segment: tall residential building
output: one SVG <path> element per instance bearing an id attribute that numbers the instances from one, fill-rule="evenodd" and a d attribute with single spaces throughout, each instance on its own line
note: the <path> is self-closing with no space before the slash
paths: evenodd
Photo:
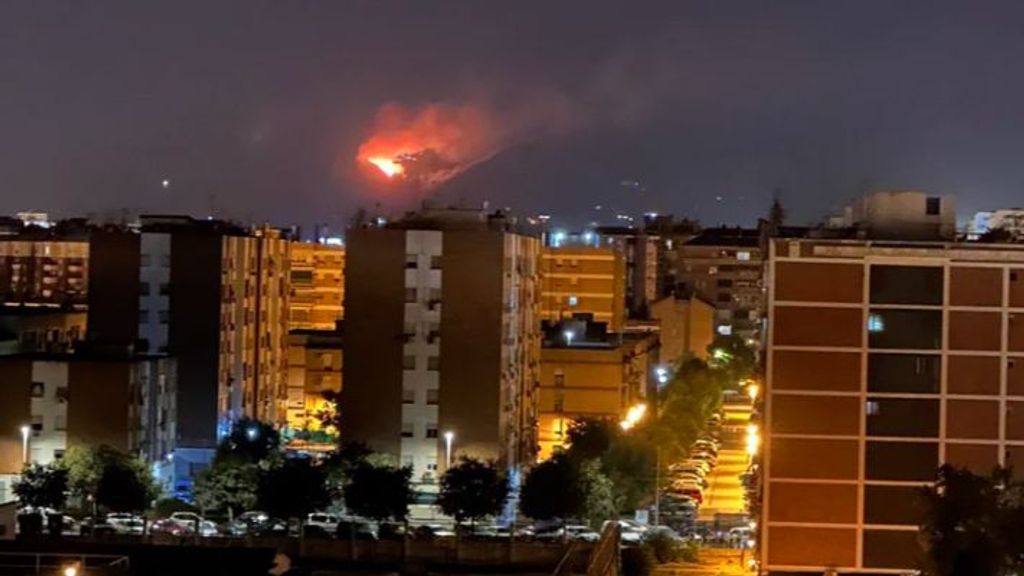
<path id="1" fill-rule="evenodd" d="M 189 490 L 191 472 L 202 468 L 211 458 L 220 434 L 225 433 L 235 419 L 246 416 L 284 426 L 287 422 L 288 244 L 275 229 L 264 228 L 252 230 L 217 221 L 202 221 L 180 216 L 143 216 L 139 238 L 138 297 L 137 317 L 139 348 L 151 353 L 172 355 L 177 359 L 178 373 L 177 400 L 177 444 L 172 461 L 164 465 L 177 492 Z"/>
<path id="2" fill-rule="evenodd" d="M 766 390 L 764 431 L 762 519 L 759 526 L 762 568 L 770 573 L 828 573 L 901 574 L 914 571 L 919 553 L 920 487 L 934 481 L 937 468 L 944 462 L 987 474 L 995 464 L 1020 466 L 1024 461 L 1024 275 L 1024 250 L 1017 246 L 963 243 L 804 239 L 777 239 L 770 242 Z"/>
<path id="3" fill-rule="evenodd" d="M 716 331 L 722 335 L 736 334 L 753 343 L 759 341 L 764 305 L 764 294 L 762 284 L 763 267 L 760 232 L 755 229 L 724 228 L 708 228 L 695 237 L 675 247 L 677 258 L 675 269 L 676 293 L 685 295 L 696 294 L 716 307 Z"/>
<path id="4" fill-rule="evenodd" d="M 12 500 L 11 483 L 20 472 L 25 462 L 47 464 L 61 458 L 68 447 L 106 445 L 126 452 L 142 454 L 158 462 L 169 452 L 160 450 L 174 435 L 173 414 L 156 410 L 156 404 L 168 401 L 163 396 L 165 390 L 173 389 L 175 377 L 173 360 L 168 358 L 136 356 L 113 358 L 79 355 L 25 354 L 0 358 L 0 388 L 5 400 L 0 405 L 0 503 Z M 22 435 L 21 428 L 26 427 L 28 435 Z"/>
<path id="5" fill-rule="evenodd" d="M 659 237 L 634 228 L 614 227 L 598 227 L 596 232 L 600 238 L 601 245 L 615 247 L 624 255 L 626 275 L 625 284 L 625 302 L 627 314 L 630 318 L 644 318 L 648 316 L 650 304 L 660 297 L 659 247 L 662 241 Z"/>
<path id="6" fill-rule="evenodd" d="M 534 459 L 536 422 L 534 390 L 538 381 L 540 348 L 539 277 L 540 239 L 520 232 L 501 215 L 465 210 L 427 212 L 386 227 L 352 229 L 347 238 L 344 386 L 342 390 L 342 438 L 367 442 L 372 448 L 414 468 L 414 479 L 428 491 L 450 455 L 470 455 L 494 460 L 511 469 Z"/>
<path id="7" fill-rule="evenodd" d="M 575 421 L 585 417 L 620 421 L 630 408 L 646 401 L 649 382 L 658 345 L 658 337 L 654 334 L 627 335 L 606 333 L 603 326 L 576 321 L 567 321 L 550 327 L 543 341 L 538 399 L 539 428 L 538 432 L 539 454 L 540 459 L 549 458 L 556 449 L 566 446 L 569 426 Z"/>
<path id="8" fill-rule="evenodd" d="M 541 258 L 541 318 L 555 323 L 582 314 L 587 315 L 595 321 L 607 324 L 610 331 L 616 332 L 621 331 L 625 317 L 626 266 L 623 252 L 613 247 L 599 247 L 575 245 L 543 248 Z"/>
<path id="9" fill-rule="evenodd" d="M 345 250 L 344 246 L 305 242 L 291 242 L 289 259 L 290 273 L 289 328 L 293 330 L 319 330 L 334 331 L 337 324 L 343 317 Z"/>

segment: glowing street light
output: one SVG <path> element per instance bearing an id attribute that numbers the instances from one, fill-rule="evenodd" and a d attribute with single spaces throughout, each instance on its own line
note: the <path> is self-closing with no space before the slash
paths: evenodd
<path id="1" fill-rule="evenodd" d="M 753 382 L 749 382 L 751 383 L 747 387 L 747 393 L 752 402 L 756 401 L 758 397 L 759 393 L 759 385 Z"/>
<path id="2" fill-rule="evenodd" d="M 635 426 L 644 416 L 647 408 L 646 404 L 640 403 L 629 408 L 624 418 L 620 422 L 620 427 L 624 430 L 629 430 Z"/>
<path id="3" fill-rule="evenodd" d="M 22 425 L 20 428 L 22 438 L 23 450 L 23 464 L 27 464 L 29 460 L 29 437 L 31 429 L 29 425 Z"/>
<path id="4" fill-rule="evenodd" d="M 747 426 L 746 445 L 746 451 L 749 456 L 754 456 L 758 454 L 761 443 L 761 439 L 758 427 L 754 424 L 750 424 Z"/>
<path id="5" fill-rule="evenodd" d="M 667 384 L 669 380 L 669 371 L 666 367 L 662 366 L 655 367 L 655 373 L 657 380 L 659 384 Z"/>
<path id="6" fill-rule="evenodd" d="M 451 467 L 452 459 L 452 447 L 455 435 L 454 432 L 449 430 L 449 431 L 444 432 L 443 436 L 445 441 L 446 461 L 446 471 Z"/>
<path id="7" fill-rule="evenodd" d="M 72 564 L 65 567 L 63 571 L 63 576 L 78 576 L 78 569 L 77 565 Z"/>

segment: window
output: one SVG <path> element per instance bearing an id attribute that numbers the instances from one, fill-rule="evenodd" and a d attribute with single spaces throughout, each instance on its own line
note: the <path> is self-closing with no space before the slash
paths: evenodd
<path id="1" fill-rule="evenodd" d="M 718 334 L 725 336 L 731 336 L 733 331 L 732 326 L 728 324 L 718 325 L 717 330 Z"/>
<path id="2" fill-rule="evenodd" d="M 578 304 L 578 297 L 574 295 L 572 295 L 568 297 L 568 305 L 571 307 L 576 307 Z"/>
<path id="3" fill-rule="evenodd" d="M 939 215 L 941 211 L 941 198 L 937 197 L 926 197 L 926 215 Z"/>
<path id="4" fill-rule="evenodd" d="M 729 303 L 733 300 L 729 293 L 718 293 L 716 300 L 719 303 Z"/>
<path id="5" fill-rule="evenodd" d="M 170 294 L 170 284 L 165 282 L 164 283 L 160 283 L 159 290 L 160 295 L 164 295 L 165 296 Z"/>
<path id="6" fill-rule="evenodd" d="M 403 370 L 416 370 L 416 356 L 407 354 L 403 356 Z"/>
<path id="7" fill-rule="evenodd" d="M 564 411 L 564 394 L 560 392 L 556 394 L 554 400 L 554 404 L 553 409 L 556 413 L 560 413 Z"/>
<path id="8" fill-rule="evenodd" d="M 406 287 L 405 290 L 405 303 L 413 303 L 417 302 L 417 289 L 414 287 Z"/>
<path id="9" fill-rule="evenodd" d="M 736 256 L 737 260 L 742 261 L 749 261 L 750 259 L 750 252 L 748 251 L 737 251 Z"/>
<path id="10" fill-rule="evenodd" d="M 730 279 L 726 279 L 718 279 L 716 283 L 718 287 L 723 288 L 729 288 L 733 286 L 733 281 Z"/>
<path id="11" fill-rule="evenodd" d="M 139 292 L 141 296 L 146 296 L 150 295 L 150 284 L 147 282 L 141 282 L 139 288 Z"/>
<path id="12" fill-rule="evenodd" d="M 159 310 L 158 315 L 159 323 L 164 325 L 168 324 L 169 320 L 169 311 L 165 310 Z"/>
<path id="13" fill-rule="evenodd" d="M 439 402 L 439 389 L 427 389 L 426 394 L 426 403 L 429 405 L 437 405 Z"/>
<path id="14" fill-rule="evenodd" d="M 440 357 L 436 355 L 432 355 L 428 357 L 427 369 L 430 371 L 438 371 L 440 366 Z"/>
<path id="15" fill-rule="evenodd" d="M 922 519 L 923 505 L 920 488 L 915 486 L 879 486 L 867 485 L 865 489 L 865 523 L 869 524 L 910 525 L 918 525 Z"/>
<path id="16" fill-rule="evenodd" d="M 31 397 L 40 398 L 44 396 L 45 392 L 45 384 L 42 382 L 32 382 L 30 390 Z"/>
<path id="17" fill-rule="evenodd" d="M 942 340 L 942 311 L 933 310 L 872 309 L 869 318 L 869 347 L 884 349 L 919 349 L 923 350 L 940 349 Z"/>
<path id="18" fill-rule="evenodd" d="M 433 472 L 437 471 L 438 467 L 437 462 L 435 461 L 431 461 L 426 464 L 426 469 L 429 471 Z"/>
<path id="19" fill-rule="evenodd" d="M 414 269 L 418 267 L 418 256 L 415 254 L 406 254 L 405 259 L 405 269 Z"/>
<path id="20" fill-rule="evenodd" d="M 62 404 L 67 402 L 69 398 L 69 390 L 67 386 L 62 386 L 57 388 L 55 396 L 58 402 Z"/>
<path id="21" fill-rule="evenodd" d="M 943 301 L 943 269 L 937 267 L 874 265 L 870 269 L 870 299 L 871 303 L 885 304 L 941 305 Z"/>
<path id="22" fill-rule="evenodd" d="M 936 470 L 939 466 L 938 457 L 938 444 L 931 442 L 888 442 L 868 441 L 866 452 L 866 479 L 871 480 L 918 481 L 926 482 L 934 479 Z"/>
<path id="23" fill-rule="evenodd" d="M 868 358 L 868 368 L 867 372 L 868 390 L 872 392 L 899 393 L 938 393 L 940 384 L 941 363 L 939 355 L 901 354 L 871 353 Z"/>
<path id="24" fill-rule="evenodd" d="M 929 399 L 884 398 L 871 398 L 868 403 L 876 403 L 872 413 L 866 407 L 867 419 L 867 435 L 877 437 L 912 437 L 925 438 L 938 436 L 939 430 L 939 400 Z"/>
<path id="25" fill-rule="evenodd" d="M 430 258 L 431 269 L 436 270 L 440 270 L 442 261 L 441 256 L 437 255 L 432 255 Z"/>
<path id="26" fill-rule="evenodd" d="M 406 438 L 412 438 L 414 435 L 414 427 L 413 423 L 409 422 L 402 422 L 401 437 Z"/>
<path id="27" fill-rule="evenodd" d="M 874 416 L 879 414 L 879 406 L 878 401 L 874 400 L 869 400 L 865 402 L 865 414 L 868 416 Z"/>
<path id="28" fill-rule="evenodd" d="M 55 449 L 53 452 L 53 457 L 55 460 L 59 460 L 63 458 L 65 453 L 65 449 Z"/>
<path id="29" fill-rule="evenodd" d="M 426 438 L 430 439 L 434 439 L 438 438 L 438 430 L 435 424 L 429 424 L 426 430 Z"/>
<path id="30" fill-rule="evenodd" d="M 415 403 L 415 390 L 410 388 L 403 388 L 402 393 L 402 402 L 405 404 L 411 404 Z"/>

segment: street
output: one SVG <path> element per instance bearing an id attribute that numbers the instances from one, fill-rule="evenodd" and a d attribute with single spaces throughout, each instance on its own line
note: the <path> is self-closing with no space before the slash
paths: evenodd
<path id="1" fill-rule="evenodd" d="M 714 527 L 717 519 L 719 524 L 735 525 L 739 515 L 746 514 L 744 491 L 740 476 L 746 471 L 749 461 L 744 440 L 751 413 L 751 406 L 746 397 L 739 397 L 722 406 L 725 414 L 721 435 L 718 464 L 711 472 L 704 502 L 699 511 L 698 521 Z"/>

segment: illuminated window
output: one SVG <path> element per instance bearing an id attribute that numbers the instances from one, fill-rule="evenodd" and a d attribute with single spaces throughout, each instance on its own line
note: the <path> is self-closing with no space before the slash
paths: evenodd
<path id="1" fill-rule="evenodd" d="M 879 314 L 869 314 L 867 327 L 869 332 L 876 333 L 884 331 L 884 322 L 882 318 Z"/>
<path id="2" fill-rule="evenodd" d="M 724 336 L 728 336 L 732 335 L 732 325 L 722 325 L 718 326 L 717 330 L 720 335 Z"/>
<path id="3" fill-rule="evenodd" d="M 740 251 L 736 253 L 737 260 L 744 261 L 749 261 L 750 259 L 750 252 L 748 251 Z"/>
<path id="4" fill-rule="evenodd" d="M 568 297 L 568 304 L 570 307 L 574 307 L 578 305 L 578 297 L 574 295 Z"/>

